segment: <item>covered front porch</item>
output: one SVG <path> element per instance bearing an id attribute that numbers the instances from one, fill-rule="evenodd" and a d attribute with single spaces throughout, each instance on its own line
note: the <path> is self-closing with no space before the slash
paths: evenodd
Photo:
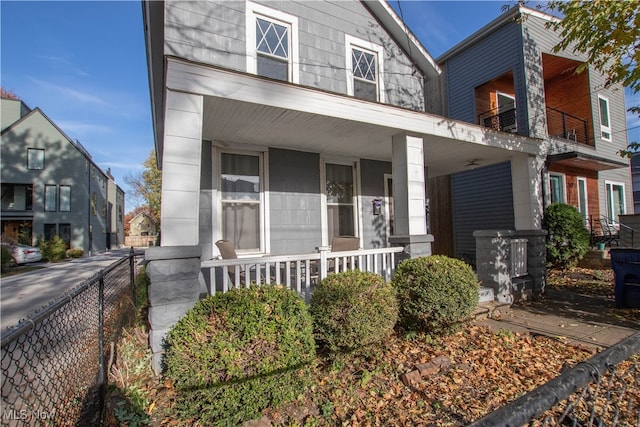
<path id="1" fill-rule="evenodd" d="M 434 115 L 217 68 L 170 58 L 167 62 L 162 145 L 156 148 L 163 171 L 161 247 L 148 250 L 150 281 L 150 315 L 152 348 L 160 353 L 162 337 L 203 292 L 219 292 L 252 280 L 259 282 L 268 277 L 296 290 L 307 299 L 316 280 L 342 268 L 356 268 L 378 272 L 390 280 L 399 258 L 431 255 L 433 237 L 429 230 L 427 179 L 462 171 L 476 164 L 511 163 L 515 229 L 539 230 L 541 219 L 541 172 L 543 165 L 540 141 Z M 332 237 L 348 233 L 359 238 L 358 250 L 337 254 L 330 251 Z M 233 241 L 239 259 L 222 259 L 215 243 L 222 239 Z"/>

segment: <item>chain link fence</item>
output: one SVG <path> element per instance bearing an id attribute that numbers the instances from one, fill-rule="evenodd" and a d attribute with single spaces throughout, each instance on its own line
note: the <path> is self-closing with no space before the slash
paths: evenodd
<path id="1" fill-rule="evenodd" d="M 63 296 L 19 323 L 3 336 L 1 342 L 1 381 L 2 411 L 1 422 L 3 426 L 82 426 L 99 425 L 102 414 L 106 381 L 105 367 L 109 353 L 109 342 L 116 341 L 123 326 L 134 320 L 135 312 L 134 296 L 135 257 L 133 252 L 79 285 Z"/>
<path id="2" fill-rule="evenodd" d="M 473 423 L 469 427 L 521 426 L 525 425 L 534 426 L 631 426 L 640 427 L 640 332 L 626 339 L 568 370 L 549 382 L 526 394 L 522 397 Z"/>

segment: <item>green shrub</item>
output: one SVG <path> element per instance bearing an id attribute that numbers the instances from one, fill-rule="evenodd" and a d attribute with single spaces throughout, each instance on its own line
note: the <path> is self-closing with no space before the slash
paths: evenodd
<path id="1" fill-rule="evenodd" d="M 66 251 L 68 252 L 66 253 L 67 257 L 74 258 L 78 258 L 82 257 L 84 253 L 82 248 L 73 248 Z"/>
<path id="2" fill-rule="evenodd" d="M 381 276 L 373 273 L 367 273 L 355 270 L 331 275 L 321 281 L 313 292 L 310 302 L 310 311 L 313 318 L 315 336 L 317 341 L 333 351 L 347 351 L 356 349 L 373 343 L 380 342 L 390 335 L 398 319 L 398 305 L 394 290 L 390 284 L 385 283 Z"/>
<path id="3" fill-rule="evenodd" d="M 7 271 L 10 266 L 14 263 L 11 247 L 7 245 L 2 244 L 0 247 L 1 254 L 0 255 L 0 271 L 3 272 Z"/>
<path id="4" fill-rule="evenodd" d="M 59 261 L 65 259 L 67 250 L 66 244 L 59 236 L 55 235 L 51 240 L 42 240 L 37 243 L 37 245 L 41 250 L 42 258 L 47 261 L 54 262 Z"/>
<path id="5" fill-rule="evenodd" d="M 145 309 L 148 305 L 148 288 L 150 284 L 150 280 L 146 272 L 146 267 L 141 267 L 137 273 L 135 279 L 135 305 L 137 309 Z"/>
<path id="6" fill-rule="evenodd" d="M 547 230 L 547 238 L 546 242 L 547 256 L 547 263 L 552 266 L 567 268 L 575 266 L 579 262 L 589 249 L 590 241 L 590 237 L 581 214 L 575 207 L 560 203 L 556 203 L 549 206 L 545 209 L 543 220 L 543 229 Z"/>
<path id="7" fill-rule="evenodd" d="M 413 330 L 438 335 L 451 333 L 457 329 L 463 320 L 467 319 L 477 305 L 479 297 L 479 285 L 477 277 L 469 265 L 460 260 L 440 255 L 405 260 L 398 265 L 392 283 L 396 289 L 400 310 L 400 324 L 408 330 Z"/>
<path id="8" fill-rule="evenodd" d="M 167 334 L 166 375 L 172 382 L 177 392 L 176 407 L 178 415 L 184 419 L 196 420 L 200 425 L 241 425 L 243 421 L 260 417 L 261 411 L 298 397 L 309 382 L 309 365 L 316 355 L 312 321 L 305 304 L 294 291 L 275 286 L 268 285 L 260 287 L 254 286 L 204 298 Z"/>

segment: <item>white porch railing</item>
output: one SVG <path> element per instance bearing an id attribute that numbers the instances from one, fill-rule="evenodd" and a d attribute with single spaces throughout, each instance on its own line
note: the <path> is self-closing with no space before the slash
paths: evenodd
<path id="1" fill-rule="evenodd" d="M 226 292 L 233 287 L 248 287 L 250 283 L 262 284 L 269 283 L 278 283 L 296 291 L 308 302 L 315 285 L 330 274 L 350 270 L 358 270 L 380 274 L 386 281 L 390 281 L 395 270 L 397 254 L 403 251 L 402 247 L 384 248 L 337 252 L 323 251 L 307 254 L 251 257 L 235 259 L 214 259 L 201 262 L 201 268 L 205 276 L 209 277 L 210 293 Z"/>

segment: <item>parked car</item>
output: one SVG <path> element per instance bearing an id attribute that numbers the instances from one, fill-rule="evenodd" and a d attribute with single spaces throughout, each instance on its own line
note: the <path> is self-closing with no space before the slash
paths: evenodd
<path id="1" fill-rule="evenodd" d="M 32 262 L 37 262 L 42 260 L 40 248 L 21 244 L 12 245 L 12 253 L 15 263 L 19 265 Z"/>

